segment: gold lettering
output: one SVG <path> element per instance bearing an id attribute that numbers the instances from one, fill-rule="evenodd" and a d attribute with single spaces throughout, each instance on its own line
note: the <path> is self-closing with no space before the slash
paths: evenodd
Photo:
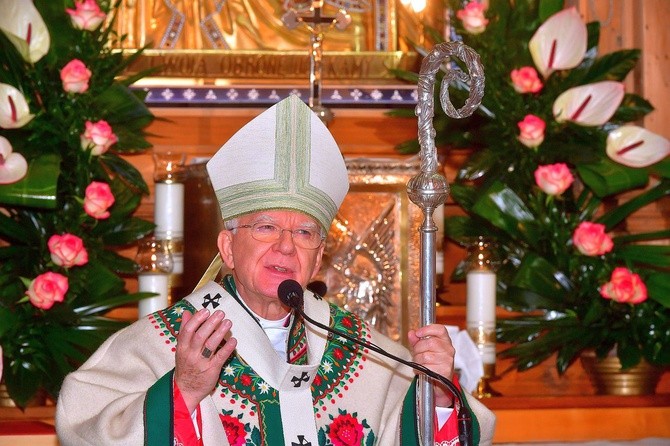
<path id="1" fill-rule="evenodd" d="M 161 66 L 159 76 L 174 77 L 288 80 L 304 81 L 309 77 L 310 61 L 307 53 L 297 52 L 284 53 L 278 52 L 252 52 L 182 53 L 162 51 L 146 51 L 131 67 L 130 73 Z M 363 54 L 324 54 L 323 75 L 324 80 L 339 80 L 390 79 L 389 67 L 405 69 L 415 69 L 416 56 L 399 56 L 395 53 Z"/>

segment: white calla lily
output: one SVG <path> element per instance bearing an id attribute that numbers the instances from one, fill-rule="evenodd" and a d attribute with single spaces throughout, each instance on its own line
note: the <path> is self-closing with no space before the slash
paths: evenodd
<path id="1" fill-rule="evenodd" d="M 29 107 L 25 98 L 21 92 L 11 85 L 0 83 L 0 127 L 6 129 L 21 128 L 33 119 L 34 115 L 30 113 Z"/>
<path id="2" fill-rule="evenodd" d="M 14 151 L 9 141 L 0 135 L 0 184 L 6 184 L 13 183 L 20 180 L 26 175 L 28 166 L 26 160 L 21 154 L 12 152 Z"/>
<path id="3" fill-rule="evenodd" d="M 25 60 L 34 63 L 41 59 L 49 51 L 50 41 L 50 36 L 45 23 L 31 0 L 3 0 L 0 15 L 0 28 L 21 54 Z"/>
<path id="4" fill-rule="evenodd" d="M 561 11 L 551 16 L 538 28 L 533 36 L 529 41 L 529 50 L 536 67 L 545 79 L 554 71 L 558 70 L 571 69 L 579 65 L 583 59 L 587 48 L 587 29 L 576 8 L 572 7 Z"/>
<path id="5" fill-rule="evenodd" d="M 553 114 L 557 122 L 571 121 L 582 126 L 599 126 L 607 122 L 614 114 L 622 102 L 625 93 L 623 83 L 612 81 L 604 81 L 572 88 L 559 95 L 553 105 Z"/>
<path id="6" fill-rule="evenodd" d="M 616 162 L 627 166 L 637 168 L 650 166 L 660 161 L 670 154 L 670 141 L 662 136 L 654 133 L 641 127 L 633 125 L 624 125 L 610 132 L 607 137 L 606 148 L 607 155 Z"/>

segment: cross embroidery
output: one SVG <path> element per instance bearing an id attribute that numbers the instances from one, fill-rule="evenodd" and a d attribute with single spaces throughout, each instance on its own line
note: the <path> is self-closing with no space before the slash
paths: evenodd
<path id="1" fill-rule="evenodd" d="M 202 303 L 203 308 L 207 308 L 208 305 L 211 304 L 213 309 L 215 309 L 220 305 L 218 301 L 222 297 L 218 292 L 213 298 L 209 293 L 204 296 L 203 301 L 203 305 Z"/>
<path id="2" fill-rule="evenodd" d="M 311 442 L 305 440 L 304 435 L 298 435 L 298 443 L 294 442 L 291 443 L 291 446 L 311 446 Z"/>
<path id="3" fill-rule="evenodd" d="M 294 376 L 291 380 L 292 384 L 293 383 L 295 388 L 301 387 L 302 382 L 308 382 L 309 380 L 309 376 L 307 372 L 302 372 L 302 374 L 300 377 Z"/>

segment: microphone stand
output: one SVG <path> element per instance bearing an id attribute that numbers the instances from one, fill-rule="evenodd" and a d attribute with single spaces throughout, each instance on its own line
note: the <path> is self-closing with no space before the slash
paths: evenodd
<path id="1" fill-rule="evenodd" d="M 434 87 L 437 73 L 440 69 L 445 72 L 440 91 L 440 102 L 447 115 L 453 118 L 462 118 L 470 115 L 480 106 L 484 91 L 484 77 L 483 68 L 475 51 L 458 41 L 439 43 L 423 58 L 418 80 L 418 101 L 415 113 L 418 119 L 421 166 L 421 172 L 410 179 L 407 185 L 408 198 L 421 208 L 425 217 L 420 229 L 421 236 L 420 261 L 420 314 L 421 324 L 425 326 L 435 321 L 435 273 L 436 267 L 435 242 L 437 229 L 433 220 L 433 211 L 447 200 L 449 189 L 447 179 L 438 171 L 438 164 L 434 139 L 436 133 L 433 125 L 434 109 Z M 420 392 L 417 398 L 422 436 L 421 444 L 426 446 L 434 444 L 433 421 L 433 389 L 431 384 L 420 379 Z M 451 83 L 467 84 L 469 79 L 469 96 L 461 109 L 457 110 L 450 101 L 448 88 Z M 450 58 L 459 58 L 467 68 L 468 72 L 461 71 Z M 450 60 L 449 65 L 444 64 L 445 60 Z"/>
<path id="2" fill-rule="evenodd" d="M 348 340 L 356 344 L 361 345 L 390 359 L 397 361 L 409 367 L 419 371 L 445 385 L 459 403 L 454 405 L 457 411 L 459 442 L 461 446 L 473 446 L 472 439 L 472 420 L 469 411 L 461 399 L 461 395 L 458 389 L 450 380 L 418 363 L 398 357 L 387 352 L 380 347 L 374 344 L 352 336 L 348 334 L 323 324 L 308 316 L 302 309 L 297 306 L 289 305 L 302 317 L 307 321 L 327 332 L 331 332 Z"/>

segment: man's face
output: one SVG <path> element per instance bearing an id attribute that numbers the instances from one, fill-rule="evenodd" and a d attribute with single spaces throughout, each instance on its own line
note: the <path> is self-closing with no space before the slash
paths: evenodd
<path id="1" fill-rule="evenodd" d="M 240 228 L 239 226 L 252 225 L 259 223 L 265 223 L 293 231 L 300 229 L 318 232 L 320 227 L 314 219 L 302 213 L 291 211 L 278 210 L 276 211 L 265 211 L 244 215 L 238 219 L 238 229 L 234 231 L 225 230 L 220 233 L 218 241 L 219 250 L 226 265 L 232 269 L 237 287 L 240 294 L 250 306 L 264 302 L 277 300 L 277 289 L 280 283 L 287 279 L 294 279 L 304 287 L 315 276 L 319 269 L 325 242 L 315 249 L 307 249 L 296 246 L 289 231 L 282 231 L 279 239 L 273 242 L 265 242 L 254 239 L 251 228 Z"/>

